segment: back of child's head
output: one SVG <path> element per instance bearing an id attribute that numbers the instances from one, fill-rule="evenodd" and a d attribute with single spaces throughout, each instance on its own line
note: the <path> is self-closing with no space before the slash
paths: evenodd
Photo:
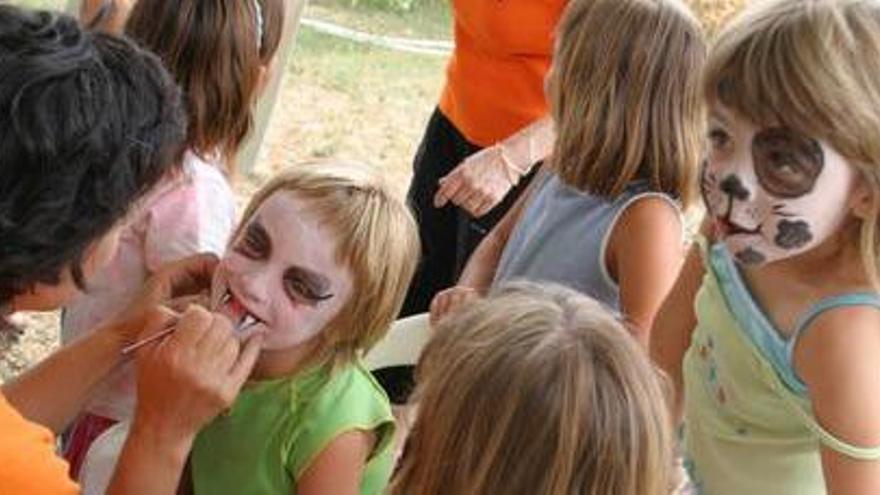
<path id="1" fill-rule="evenodd" d="M 335 257 L 338 263 L 350 270 L 353 278 L 351 296 L 318 337 L 319 345 L 315 351 L 316 359 L 337 365 L 352 361 L 358 354 L 369 349 L 383 337 L 399 312 L 419 258 L 420 246 L 416 223 L 407 205 L 397 196 L 388 180 L 378 169 L 364 164 L 340 161 L 325 161 L 297 165 L 279 174 L 253 196 L 243 215 L 243 220 L 233 238 L 238 238 L 242 229 L 264 201 L 276 193 L 291 193 L 307 203 L 322 224 L 335 234 L 337 242 Z"/>
<path id="2" fill-rule="evenodd" d="M 880 124 L 880 3 L 876 0 L 777 0 L 753 4 L 721 32 L 710 54 L 703 83 L 704 95 L 709 102 L 719 103 L 757 126 L 780 126 L 826 143 L 856 168 L 873 193 L 871 220 L 862 223 L 860 244 L 868 273 L 877 284 L 880 241 L 877 226 L 880 203 L 880 140 L 877 135 Z"/>
<path id="3" fill-rule="evenodd" d="M 548 89 L 557 135 L 551 161 L 560 178 L 573 187 L 604 197 L 616 197 L 635 180 L 642 179 L 653 189 L 679 198 L 687 205 L 693 199 L 694 181 L 701 151 L 703 115 L 699 89 L 699 79 L 706 51 L 702 32 L 698 22 L 687 8 L 677 0 L 571 0 L 557 30 L 557 43 Z"/>
<path id="4" fill-rule="evenodd" d="M 428 495 L 453 493 L 482 494 L 668 494 L 674 438 L 661 379 L 642 350 L 610 312 L 590 298 L 560 286 L 516 282 L 442 320 L 419 361 L 414 399 L 418 411 L 392 491 L 398 494 L 418 493 Z"/>
<path id="5" fill-rule="evenodd" d="M 219 152 L 230 161 L 253 125 L 251 111 L 260 90 L 261 73 L 267 71 L 279 46 L 282 35 L 285 13 L 284 0 L 138 0 L 130 14 L 125 29 L 125 34 L 160 56 L 183 90 L 189 115 L 188 146 L 202 156 Z"/>
<path id="6" fill-rule="evenodd" d="M 124 216 L 131 205 L 180 160 L 185 124 L 179 91 L 158 59 L 125 39 L 83 31 L 74 18 L 43 12 L 33 12 L 6 5 L 0 5 L 0 161 L 0 306 L 39 283 L 55 285 L 68 267 L 79 288 L 84 288 L 82 263 L 88 247 L 110 231 Z"/>

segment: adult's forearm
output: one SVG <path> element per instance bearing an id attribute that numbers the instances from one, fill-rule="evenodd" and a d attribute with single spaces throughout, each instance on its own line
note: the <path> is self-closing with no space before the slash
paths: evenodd
<path id="1" fill-rule="evenodd" d="M 144 425 L 140 425 L 136 420 L 130 432 L 116 467 L 112 481 L 106 495 L 174 495 L 177 491 L 180 481 L 193 440 L 190 436 L 176 437 L 165 435 Z"/>
<path id="2" fill-rule="evenodd" d="M 121 362 L 120 353 L 122 345 L 113 331 L 101 330 L 90 334 L 60 349 L 40 363 L 2 387 L 3 393 L 11 404 L 26 418 L 49 428 L 59 434 L 76 416 L 83 408 L 91 390 L 116 366 Z"/>
<path id="3" fill-rule="evenodd" d="M 504 149 L 508 158 L 521 170 L 526 171 L 537 162 L 545 159 L 551 154 L 555 140 L 555 128 L 551 117 L 547 116 L 532 123 L 499 143 Z"/>

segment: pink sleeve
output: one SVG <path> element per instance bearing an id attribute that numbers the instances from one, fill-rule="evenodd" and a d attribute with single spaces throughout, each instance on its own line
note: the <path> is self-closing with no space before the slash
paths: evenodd
<path id="1" fill-rule="evenodd" d="M 232 192 L 225 180 L 219 172 L 215 175 L 201 172 L 165 191 L 148 206 L 144 236 L 144 256 L 147 269 L 151 272 L 156 270 L 162 264 L 202 252 L 209 252 L 222 255 L 234 226 L 235 216 L 235 200 Z"/>

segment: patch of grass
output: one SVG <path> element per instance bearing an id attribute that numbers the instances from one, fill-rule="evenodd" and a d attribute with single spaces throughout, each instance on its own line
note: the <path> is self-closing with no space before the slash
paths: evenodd
<path id="1" fill-rule="evenodd" d="M 431 111 L 436 106 L 444 77 L 445 57 L 406 53 L 342 39 L 301 26 L 285 83 L 266 138 L 266 158 L 259 166 L 261 175 L 268 175 L 283 166 L 309 159 L 335 157 L 371 163 L 384 168 L 402 194 L 408 184 L 412 159 Z M 409 14 L 386 14 L 392 16 Z"/>
<path id="2" fill-rule="evenodd" d="M 409 12 L 391 11 L 375 7 L 366 2 L 361 2 L 355 6 L 351 6 L 351 0 L 312 0 L 306 12 L 307 16 L 336 23 L 354 29 L 375 34 L 426 39 L 452 39 L 452 25 L 450 5 L 445 1 L 420 2 Z"/>
<path id="3" fill-rule="evenodd" d="M 46 10 L 66 10 L 67 4 L 68 4 L 67 0 L 14 0 L 10 3 L 30 8 Z"/>
<path id="4" fill-rule="evenodd" d="M 321 84 L 354 96 L 370 97 L 370 92 L 380 98 L 393 94 L 396 99 L 404 99 L 424 91 L 426 87 L 435 88 L 434 80 L 441 75 L 446 58 L 427 55 L 404 53 L 334 37 L 302 26 L 298 37 L 292 65 L 288 69 L 293 71 L 294 77 L 308 77 Z"/>

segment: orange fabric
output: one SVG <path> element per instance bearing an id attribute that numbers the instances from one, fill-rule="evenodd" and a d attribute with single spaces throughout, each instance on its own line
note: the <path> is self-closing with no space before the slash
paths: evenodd
<path id="1" fill-rule="evenodd" d="M 546 114 L 548 109 L 544 91 L 544 78 L 550 66 L 555 28 L 566 4 L 566 0 L 452 0 L 455 35 L 455 49 L 447 68 L 447 79 L 440 103 L 440 110 L 470 142 L 482 146 L 487 146 L 505 138 Z"/>
<path id="2" fill-rule="evenodd" d="M 79 488 L 68 476 L 68 465 L 55 454 L 55 446 L 54 437 L 48 429 L 28 421 L 19 414 L 6 400 L 0 392 L 0 494 L 56 495 L 79 494 Z"/>

